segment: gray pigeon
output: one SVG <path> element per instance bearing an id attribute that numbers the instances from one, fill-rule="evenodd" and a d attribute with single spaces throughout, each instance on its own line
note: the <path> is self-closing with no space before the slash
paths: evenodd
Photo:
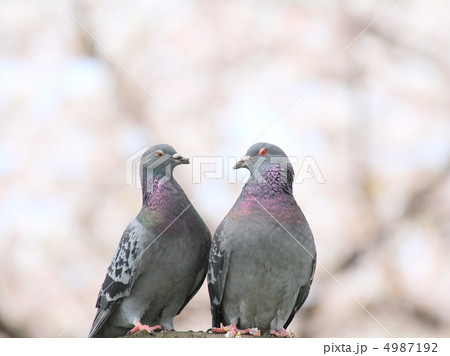
<path id="1" fill-rule="evenodd" d="M 228 332 L 231 337 L 238 333 L 271 334 L 280 337 L 290 336 L 286 329 L 308 296 L 316 265 L 316 251 L 313 236 L 309 226 L 293 195 L 293 169 L 285 153 L 277 146 L 267 143 L 257 143 L 250 147 L 245 156 L 233 168 L 248 168 L 251 174 L 235 204 L 216 230 L 210 252 L 208 274 L 208 284 L 211 306 L 213 332 Z"/>
<path id="2" fill-rule="evenodd" d="M 127 227 L 120 241 L 118 248 L 108 269 L 105 279 L 98 296 L 96 307 L 98 308 L 89 337 L 117 337 L 140 330 L 151 332 L 158 329 L 173 330 L 173 320 L 181 311 L 200 288 L 206 275 L 211 238 L 210 232 L 171 173 L 176 165 L 189 163 L 189 159 L 181 156 L 171 146 L 160 144 L 152 147 L 145 152 L 141 160 L 141 174 L 143 201 L 142 209 L 134 220 Z"/>

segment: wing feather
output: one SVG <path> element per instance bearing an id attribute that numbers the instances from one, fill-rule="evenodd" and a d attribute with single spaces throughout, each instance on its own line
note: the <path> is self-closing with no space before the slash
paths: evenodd
<path id="1" fill-rule="evenodd" d="M 222 238 L 222 231 L 224 222 L 222 222 L 217 229 L 214 235 L 209 257 L 208 276 L 208 288 L 210 299 L 212 318 L 212 325 L 219 328 L 222 321 L 221 312 L 221 303 L 225 285 L 229 262 L 229 254 L 221 248 Z"/>
<path id="2" fill-rule="evenodd" d="M 94 337 L 109 318 L 121 299 L 129 295 L 132 287 L 139 273 L 139 266 L 141 259 L 141 246 L 143 230 L 142 225 L 134 219 L 128 226 L 123 234 L 111 263 L 107 270 L 106 276 L 98 295 L 96 306 L 98 309 L 90 332 L 88 337 Z"/>
<path id="3" fill-rule="evenodd" d="M 289 317 L 284 325 L 285 330 L 291 322 L 297 312 L 302 306 L 308 297 L 312 282 L 314 277 L 316 265 L 316 258 L 317 256 L 315 250 L 314 252 L 314 256 L 309 282 L 305 285 L 300 287 L 298 296 L 297 297 L 294 307 Z"/>

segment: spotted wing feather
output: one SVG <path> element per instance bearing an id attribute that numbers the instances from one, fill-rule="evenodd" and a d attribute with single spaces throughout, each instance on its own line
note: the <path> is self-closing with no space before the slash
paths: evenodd
<path id="1" fill-rule="evenodd" d="M 135 220 L 128 225 L 123 234 L 118 247 L 110 265 L 107 270 L 106 276 L 99 293 L 96 305 L 98 309 L 89 336 L 93 337 L 108 319 L 121 299 L 129 295 L 134 282 L 138 276 L 141 253 L 142 226 Z"/>

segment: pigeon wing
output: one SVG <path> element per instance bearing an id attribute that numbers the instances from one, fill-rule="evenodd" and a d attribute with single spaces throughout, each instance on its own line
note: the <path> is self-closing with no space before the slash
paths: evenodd
<path id="1" fill-rule="evenodd" d="M 110 265 L 108 268 L 106 276 L 99 293 L 96 305 L 98 310 L 88 337 L 93 337 L 109 318 L 121 299 L 129 295 L 132 287 L 137 278 L 142 251 L 141 245 L 142 235 L 142 226 L 135 219 L 126 229 L 123 234 L 118 247 Z"/>
<path id="2" fill-rule="evenodd" d="M 198 279 L 196 284 L 192 291 L 185 300 L 181 307 L 180 308 L 177 313 L 178 316 L 184 308 L 188 303 L 196 294 L 199 290 L 203 284 L 205 277 L 207 273 L 207 268 L 205 268 L 203 273 L 202 273 Z M 208 229 L 204 225 L 204 229 L 203 233 L 207 236 L 209 240 L 207 245 L 205 249 L 205 256 L 210 251 L 211 241 L 211 235 Z"/>
<path id="3" fill-rule="evenodd" d="M 210 299 L 212 318 L 212 325 L 219 328 L 222 321 L 221 312 L 220 308 L 225 285 L 229 262 L 229 254 L 221 248 L 222 238 L 222 233 L 224 222 L 224 220 L 219 226 L 216 231 L 213 239 L 209 257 L 208 276 L 208 288 Z"/>
<path id="4" fill-rule="evenodd" d="M 298 296 L 297 297 L 294 307 L 289 317 L 284 325 L 285 330 L 291 322 L 297 312 L 302 306 L 306 300 L 308 296 L 312 282 L 314 277 L 316 265 L 316 258 L 317 256 L 315 250 L 314 252 L 312 266 L 311 271 L 310 278 L 307 284 L 300 287 Z"/>

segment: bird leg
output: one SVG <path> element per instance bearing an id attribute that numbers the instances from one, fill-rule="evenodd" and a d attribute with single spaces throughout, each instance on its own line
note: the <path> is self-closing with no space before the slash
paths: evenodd
<path id="1" fill-rule="evenodd" d="M 277 337 L 290 338 L 295 338 L 296 336 L 294 332 L 289 332 L 287 331 L 283 328 L 282 328 L 278 330 L 280 331 L 272 330 L 271 330 L 269 334 Z"/>
<path id="2" fill-rule="evenodd" d="M 135 321 L 137 322 L 134 322 L 135 327 L 130 330 L 127 334 L 128 335 L 130 335 L 140 330 L 144 330 L 151 334 L 155 331 L 157 330 L 161 330 L 162 329 L 160 325 L 150 326 L 141 324 L 140 321 Z"/>
<path id="3" fill-rule="evenodd" d="M 248 334 L 255 336 L 261 336 L 260 331 L 256 328 L 239 329 L 237 328 L 235 323 L 231 323 L 230 325 L 226 326 L 221 326 L 220 328 L 214 327 L 211 328 L 211 331 L 217 333 L 226 333 L 225 337 L 229 337 L 232 338 L 236 337 L 240 337 L 241 335 Z"/>

